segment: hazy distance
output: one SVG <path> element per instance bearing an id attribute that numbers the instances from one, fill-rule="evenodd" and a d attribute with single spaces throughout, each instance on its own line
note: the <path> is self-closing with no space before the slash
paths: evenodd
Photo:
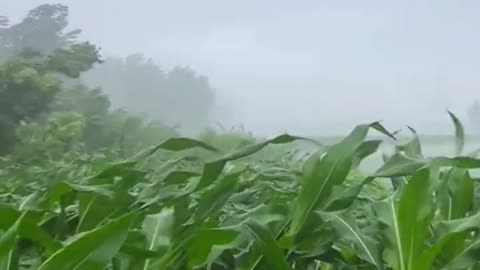
<path id="1" fill-rule="evenodd" d="M 453 110 L 469 126 L 467 111 L 475 99 L 480 98 L 480 61 L 478 28 L 480 24 L 480 2 L 436 0 L 422 1 L 407 0 L 401 1 L 281 1 L 265 0 L 223 1 L 219 0 L 187 1 L 144 0 L 140 1 L 86 0 L 49 1 L 45 0 L 0 0 L 0 15 L 9 16 L 13 24 L 18 21 L 32 8 L 42 3 L 61 3 L 70 6 L 70 27 L 83 29 L 82 37 L 102 47 L 102 55 L 123 56 L 139 52 L 155 60 L 160 66 L 168 68 L 177 65 L 189 66 L 209 78 L 220 103 L 229 108 L 232 113 L 230 124 L 241 124 L 256 134 L 267 135 L 285 131 L 297 134 L 314 135 L 342 134 L 358 123 L 382 120 L 391 129 L 403 128 L 407 123 L 423 133 L 436 133 L 449 134 L 452 130 L 445 109 Z"/>

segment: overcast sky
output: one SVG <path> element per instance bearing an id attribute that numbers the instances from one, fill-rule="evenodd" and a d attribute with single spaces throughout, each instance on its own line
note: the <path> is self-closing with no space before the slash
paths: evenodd
<path id="1" fill-rule="evenodd" d="M 425 133 L 450 132 L 450 123 L 445 111 L 448 107 L 464 119 L 468 107 L 480 93 L 480 1 L 444 0 L 361 1 L 357 0 L 307 0 L 291 1 L 269 0 L 174 0 L 67 0 L 63 1 L 35 0 L 0 0 L 0 15 L 9 16 L 14 21 L 21 19 L 31 8 L 43 3 L 64 3 L 70 7 L 72 28 L 83 28 L 85 38 L 101 46 L 104 54 L 121 56 L 136 52 L 141 52 L 157 61 L 161 66 L 188 65 L 208 76 L 223 102 L 227 102 L 236 113 L 236 121 L 241 122 L 249 129 L 262 134 L 270 134 L 283 131 L 304 134 L 333 134 L 345 132 L 358 123 L 383 120 L 388 127 L 400 128 L 408 124 Z"/>

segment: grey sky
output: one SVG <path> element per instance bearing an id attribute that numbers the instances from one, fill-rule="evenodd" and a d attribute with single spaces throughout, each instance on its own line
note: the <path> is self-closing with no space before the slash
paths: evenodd
<path id="1" fill-rule="evenodd" d="M 213 0 L 178 0 L 174 1 L 154 0 L 66 0 L 54 1 L 71 6 L 71 27 L 83 29 L 85 38 L 101 46 L 104 54 L 123 55 L 139 51 L 155 59 L 162 66 L 189 65 L 210 78 L 222 101 L 230 105 L 236 113 L 236 121 L 244 123 L 247 128 L 262 134 L 269 134 L 287 130 L 294 133 L 309 134 L 332 134 L 344 132 L 359 123 L 383 119 L 388 127 L 400 128 L 408 123 L 424 133 L 449 132 L 450 124 L 444 110 L 448 107 L 464 119 L 468 107 L 475 98 L 480 98 L 480 16 L 480 1 L 444 0 L 360 1 L 356 0 L 308 1 L 250 0 L 237 1 Z M 19 19 L 30 9 L 49 0 L 0 0 L 0 14 Z"/>

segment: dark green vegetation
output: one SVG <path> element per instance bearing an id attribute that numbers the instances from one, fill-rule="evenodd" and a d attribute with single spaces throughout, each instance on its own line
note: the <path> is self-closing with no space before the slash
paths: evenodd
<path id="1" fill-rule="evenodd" d="M 48 137 L 49 142 L 60 147 L 56 135 L 44 134 L 54 129 L 53 125 L 69 126 L 62 129 L 62 141 L 79 141 L 89 150 L 122 145 L 130 149 L 138 149 L 138 142 L 148 145 L 176 134 L 180 131 L 198 132 L 199 128 L 208 125 L 211 108 L 215 107 L 215 97 L 206 77 L 196 75 L 191 69 L 177 67 L 170 71 L 164 71 L 151 61 L 147 61 L 140 55 L 134 55 L 121 59 L 101 59 L 99 49 L 89 42 L 79 41 L 80 30 L 68 30 L 68 8 L 61 5 L 42 5 L 30 11 L 23 20 L 15 24 L 9 22 L 6 17 L 1 17 L 0 23 L 0 154 L 15 152 L 16 132 L 21 141 L 31 141 L 32 137 Z M 109 95 L 116 97 L 111 103 Z M 22 124 L 27 126 L 17 131 Z"/>
<path id="2" fill-rule="evenodd" d="M 0 212 L 0 270 L 32 269 L 47 270 L 97 269 L 134 270 L 187 269 L 297 269 L 383 269 L 406 270 L 451 269 L 480 269 L 480 204 L 478 179 L 472 176 L 480 164 L 477 153 L 464 153 L 465 136 L 462 125 L 455 115 L 450 114 L 455 131 L 455 150 L 453 157 L 425 157 L 415 130 L 408 141 L 396 144 L 394 149 L 374 171 L 359 170 L 362 160 L 381 152 L 379 146 L 396 138 L 377 122 L 358 126 L 340 141 L 323 145 L 308 139 L 284 134 L 267 140 L 260 140 L 245 134 L 204 131 L 194 139 L 181 137 L 177 131 L 161 123 L 151 123 L 144 118 L 110 108 L 110 99 L 99 90 L 90 90 L 77 79 L 100 60 L 95 46 L 75 41 L 78 31 L 64 32 L 68 11 L 65 7 L 45 5 L 33 10 L 23 22 L 12 26 L 0 27 L 0 54 L 5 60 L 0 66 Z M 308 151 L 299 153 L 286 146 L 298 142 L 307 145 Z M 187 75 L 187 82 L 196 81 Z M 33 32 L 31 25 L 40 26 Z"/>

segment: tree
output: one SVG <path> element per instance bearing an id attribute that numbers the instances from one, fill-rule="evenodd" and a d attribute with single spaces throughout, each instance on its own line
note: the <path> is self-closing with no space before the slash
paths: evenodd
<path id="1" fill-rule="evenodd" d="M 88 149 L 94 149 L 106 145 L 106 140 L 112 140 L 112 138 L 106 138 L 101 131 L 105 126 L 104 120 L 109 113 L 110 107 L 110 101 L 107 96 L 102 93 L 99 89 L 89 89 L 83 85 L 79 84 L 67 87 L 58 93 L 50 109 L 51 111 L 58 112 L 75 112 L 81 114 L 85 120 L 84 141 Z"/>
<path id="2" fill-rule="evenodd" d="M 210 116 L 211 110 L 215 104 L 215 95 L 207 77 L 199 75 L 190 68 L 177 67 L 169 71 L 164 71 L 150 59 L 146 59 L 142 54 L 135 54 L 124 58 L 114 58 L 106 59 L 103 64 L 97 66 L 90 71 L 82 75 L 82 82 L 91 87 L 98 87 L 109 96 L 115 107 L 123 108 L 130 113 L 139 114 L 145 114 L 151 119 L 160 120 L 171 126 L 179 126 L 183 132 L 195 132 L 207 126 L 210 122 Z"/>
<path id="3" fill-rule="evenodd" d="M 67 31 L 69 11 L 67 6 L 59 4 L 43 4 L 31 10 L 23 20 L 19 24 L 10 25 L 7 17 L 0 17 L 0 60 L 10 57 L 25 49 L 32 49 L 47 55 L 58 48 L 64 48 L 75 43 L 77 38 L 81 31 L 77 29 L 71 31 Z"/>
<path id="4" fill-rule="evenodd" d="M 15 131 L 20 122 L 24 121 L 28 122 L 48 119 L 48 113 L 52 102 L 63 87 L 62 81 L 72 78 L 78 78 L 82 72 L 91 69 L 94 64 L 100 62 L 98 50 L 95 46 L 87 42 L 76 42 L 80 30 L 67 31 L 69 10 L 67 6 L 57 4 L 53 5 L 45 4 L 32 9 L 19 24 L 10 25 L 7 17 L 0 17 L 0 60 L 4 60 L 0 67 L 0 154 L 9 153 L 15 146 Z"/>
<path id="5" fill-rule="evenodd" d="M 21 121 L 16 130 L 16 138 L 18 143 L 15 146 L 15 155 L 16 160 L 24 162 L 37 162 L 47 160 L 53 160 L 64 159 L 67 152 L 74 153 L 83 148 L 83 135 L 85 128 L 85 120 L 82 114 L 74 112 L 53 112 L 45 122 L 28 122 Z"/>
<path id="6" fill-rule="evenodd" d="M 45 118 L 51 103 L 62 88 L 61 76 L 72 77 L 78 77 L 80 73 L 90 68 L 94 63 L 99 61 L 97 52 L 94 46 L 86 43 L 82 44 L 77 44 L 69 48 L 55 50 L 51 55 L 46 56 L 31 50 L 26 49 L 19 56 L 12 58 L 0 66 L 0 154 L 4 154 L 10 152 L 14 146 L 15 136 L 15 130 L 18 124 L 22 121 L 30 121 Z M 91 52 L 89 56 L 87 52 Z"/>

